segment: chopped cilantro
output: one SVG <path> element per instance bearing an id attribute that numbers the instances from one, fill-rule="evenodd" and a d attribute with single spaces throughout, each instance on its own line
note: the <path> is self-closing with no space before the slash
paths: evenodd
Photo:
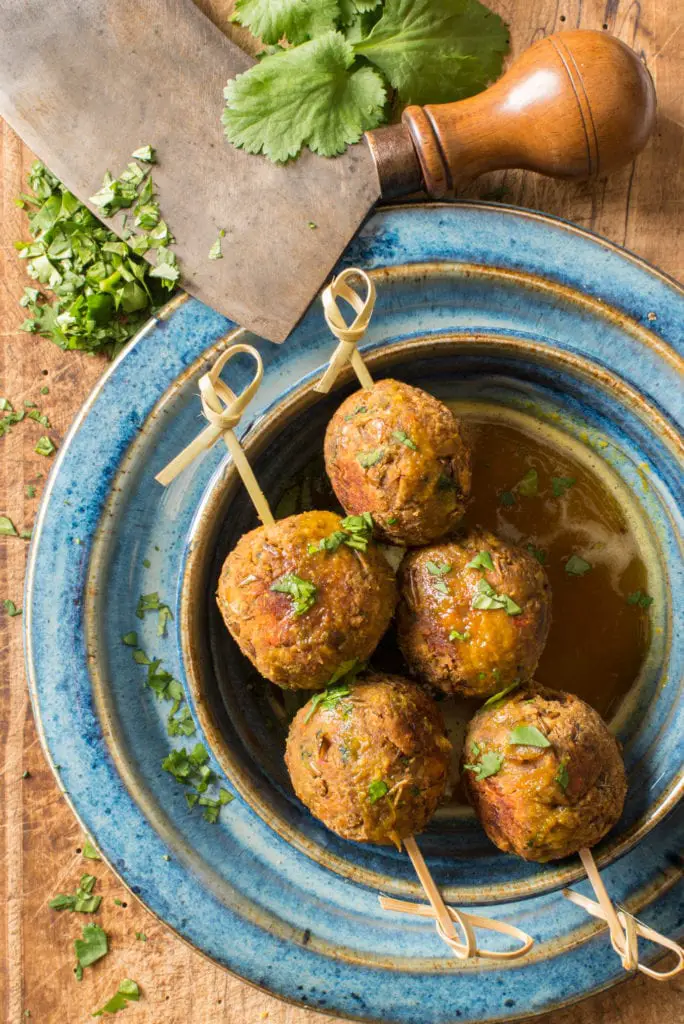
<path id="1" fill-rule="evenodd" d="M 4 599 L 3 605 L 9 617 L 14 617 L 22 614 L 22 609 L 17 607 L 15 603 L 10 599 Z"/>
<path id="2" fill-rule="evenodd" d="M 390 516 L 386 521 L 387 525 L 395 525 L 398 520 L 396 516 Z"/>
<path id="3" fill-rule="evenodd" d="M 30 540 L 32 536 L 32 529 L 24 529 L 19 533 L 20 538 L 26 540 Z"/>
<path id="4" fill-rule="evenodd" d="M 26 485 L 25 492 L 26 498 L 30 499 L 34 498 L 36 493 L 36 489 L 34 485 Z"/>
<path id="5" fill-rule="evenodd" d="M 316 230 L 318 225 L 314 222 L 310 220 L 307 224 L 307 227 L 311 230 Z"/>
<path id="6" fill-rule="evenodd" d="M 478 592 L 472 602 L 472 608 L 482 610 L 505 610 L 509 616 L 514 616 L 522 613 L 522 608 L 511 598 L 507 595 L 498 593 L 485 579 L 480 579 L 478 583 Z"/>
<path id="7" fill-rule="evenodd" d="M 108 948 L 107 935 L 99 925 L 91 923 L 84 926 L 82 930 L 82 938 L 74 940 L 74 945 L 77 961 L 75 972 L 78 981 L 83 978 L 83 969 L 91 965 L 107 954 Z"/>
<path id="8" fill-rule="evenodd" d="M 310 581 L 302 579 L 292 572 L 285 575 L 271 585 L 270 590 L 276 592 L 288 594 L 293 600 L 294 615 L 298 617 L 308 612 L 314 604 L 316 599 L 317 587 Z"/>
<path id="9" fill-rule="evenodd" d="M 393 439 L 414 451 L 418 451 L 418 447 L 412 439 L 402 430 L 397 430 L 392 432 Z"/>
<path id="10" fill-rule="evenodd" d="M 27 413 L 28 417 L 41 425 L 47 429 L 51 429 L 51 425 L 47 415 L 41 413 L 38 409 L 34 407 Z"/>
<path id="11" fill-rule="evenodd" d="M 552 477 L 551 480 L 552 486 L 552 490 L 554 497 L 561 497 L 576 483 L 576 479 L 571 477 Z"/>
<path id="12" fill-rule="evenodd" d="M 482 706 L 484 708 L 493 707 L 503 701 L 506 696 L 520 686 L 520 680 L 516 679 L 515 681 L 503 689 L 486 700 Z"/>
<path id="13" fill-rule="evenodd" d="M 49 386 L 45 385 L 40 389 L 40 394 L 43 395 L 48 395 L 49 393 Z"/>
<path id="14" fill-rule="evenodd" d="M 654 599 L 645 592 L 637 590 L 627 596 L 627 603 L 631 605 L 635 605 L 643 609 L 648 609 L 652 604 Z"/>
<path id="15" fill-rule="evenodd" d="M 166 283 L 153 281 L 150 265 L 142 258 L 144 251 L 172 241 L 164 221 L 158 222 L 150 234 L 137 236 L 126 243 L 109 230 L 39 162 L 34 162 L 29 173 L 29 183 L 35 195 L 24 197 L 32 241 L 15 243 L 20 258 L 27 260 L 27 270 L 39 286 L 26 289 L 20 303 L 32 316 L 21 325 L 23 330 L 49 338 L 61 348 L 105 352 L 112 357 L 163 302 Z M 105 215 L 142 199 L 141 209 L 136 211 L 143 224 L 158 220 L 155 203 L 152 210 L 141 210 L 153 200 L 153 187 L 148 174 L 133 162 L 117 181 L 106 175 L 104 186 L 93 199 Z M 146 156 L 151 153 L 151 147 L 143 147 Z"/>
<path id="16" fill-rule="evenodd" d="M 553 780 L 565 791 L 566 791 L 570 781 L 569 774 L 567 767 L 567 759 L 563 758 L 560 762 L 556 773 Z"/>
<path id="17" fill-rule="evenodd" d="M 470 746 L 471 756 L 475 758 L 479 756 L 481 748 L 477 742 L 473 741 Z"/>
<path id="18" fill-rule="evenodd" d="M 447 583 L 442 579 L 436 579 L 432 585 L 434 590 L 446 595 L 449 595 L 450 592 Z"/>
<path id="19" fill-rule="evenodd" d="M 370 803 L 373 804 L 383 797 L 388 793 L 389 788 L 386 782 L 382 780 L 373 780 L 368 787 L 368 794 Z"/>
<path id="20" fill-rule="evenodd" d="M 515 505 L 515 495 L 510 491 L 502 491 L 499 495 L 499 500 L 501 505 L 508 507 Z"/>
<path id="21" fill-rule="evenodd" d="M 431 576 L 444 576 L 452 571 L 452 565 L 445 563 L 437 563 L 429 559 L 426 563 L 426 567 Z"/>
<path id="22" fill-rule="evenodd" d="M 162 768 L 167 771 L 182 785 L 192 788 L 193 792 L 186 794 L 186 801 L 191 808 L 197 804 L 204 809 L 203 817 L 210 823 L 217 823 L 221 807 L 234 800 L 234 795 L 221 787 L 216 798 L 207 795 L 208 787 L 217 784 L 217 777 L 208 765 L 209 754 L 200 742 L 189 752 L 184 748 L 172 750 L 162 762 Z M 164 860 L 171 860 L 165 854 Z"/>
<path id="23" fill-rule="evenodd" d="M 470 638 L 471 634 L 467 631 L 463 632 L 459 632 L 457 629 L 452 629 L 449 634 L 449 641 L 456 641 L 467 642 Z"/>
<path id="24" fill-rule="evenodd" d="M 135 934 L 136 939 L 140 941 L 146 942 L 147 941 L 147 937 L 144 932 L 136 931 Z"/>
<path id="25" fill-rule="evenodd" d="M 156 162 L 156 153 L 153 147 L 148 144 L 136 149 L 131 155 L 133 159 L 152 164 Z"/>
<path id="26" fill-rule="evenodd" d="M 565 571 L 568 575 L 579 576 L 583 576 L 590 571 L 592 567 L 591 564 L 576 554 L 572 554 L 565 564 Z"/>
<path id="27" fill-rule="evenodd" d="M 482 754 L 479 762 L 464 764 L 464 768 L 474 774 L 477 781 L 481 781 L 498 773 L 501 769 L 504 763 L 504 759 L 503 755 L 496 751 L 489 751 Z"/>
<path id="28" fill-rule="evenodd" d="M 91 839 L 86 838 L 82 850 L 82 856 L 85 858 L 95 860 L 101 860 L 100 854 L 90 840 Z"/>
<path id="29" fill-rule="evenodd" d="M 372 467 L 378 463 L 385 455 L 385 448 L 378 448 L 368 452 L 357 454 L 357 460 L 363 469 L 367 469 Z"/>
<path id="30" fill-rule="evenodd" d="M 55 452 L 56 448 L 53 442 L 47 435 L 43 435 L 39 439 L 34 449 L 37 454 L 48 457 L 52 455 Z"/>
<path id="31" fill-rule="evenodd" d="M 538 475 L 537 470 L 533 469 L 528 470 L 519 482 L 515 486 L 514 490 L 524 497 L 532 497 L 538 495 Z"/>
<path id="32" fill-rule="evenodd" d="M 151 563 L 149 559 L 145 558 L 142 563 L 145 568 L 149 568 L 151 567 Z"/>
<path id="33" fill-rule="evenodd" d="M 309 544 L 307 550 L 311 554 L 321 551 L 335 551 L 343 544 L 355 550 L 366 551 L 373 532 L 374 523 L 371 513 L 366 512 L 360 515 L 350 515 L 340 521 L 340 529 L 323 538 L 316 544 Z"/>
<path id="34" fill-rule="evenodd" d="M 13 536 L 18 536 L 18 532 L 11 519 L 4 515 L 0 515 L 0 535 Z"/>
<path id="35" fill-rule="evenodd" d="M 140 997 L 140 990 L 138 984 L 130 979 L 124 979 L 120 984 L 116 993 L 101 1009 L 93 1012 L 92 1016 L 95 1017 L 105 1014 L 113 1014 L 125 1009 L 129 1001 L 138 1001 Z M 143 934 L 141 933 L 136 933 L 136 938 Z"/>
<path id="36" fill-rule="evenodd" d="M 478 569 L 483 571 L 488 570 L 494 570 L 494 564 L 490 552 L 486 551 L 480 551 L 466 566 L 466 568 L 473 569 Z"/>
<path id="37" fill-rule="evenodd" d="M 552 746 L 550 742 L 547 738 L 536 726 L 530 725 L 521 725 L 516 727 L 511 731 L 508 741 L 510 745 L 523 745 L 544 748 Z"/>
<path id="38" fill-rule="evenodd" d="M 309 706 L 304 718 L 304 724 L 308 722 L 319 707 L 328 710 L 334 710 L 342 700 L 350 695 L 351 691 L 347 683 L 331 686 L 330 683 L 326 689 L 314 695 L 309 702 Z M 350 666 L 342 676 L 338 676 L 337 673 L 333 674 L 332 680 L 342 678 L 353 670 L 354 662 L 346 662 L 336 671 L 338 672 L 345 666 Z"/>
<path id="39" fill-rule="evenodd" d="M 158 615 L 157 632 L 157 636 L 166 636 L 166 630 L 167 622 L 174 618 L 168 605 L 160 601 L 158 592 L 147 593 L 140 596 L 136 610 L 136 616 L 140 619 L 144 619 L 145 615 L 148 611 L 157 611 Z"/>
<path id="40" fill-rule="evenodd" d="M 218 260 L 223 258 L 222 245 L 222 239 L 225 235 L 225 231 L 220 230 L 217 237 L 210 247 L 208 254 L 208 259 L 212 261 Z"/>
<path id="41" fill-rule="evenodd" d="M 99 895 L 91 895 L 97 879 L 88 873 L 82 875 L 75 894 L 59 894 L 51 899 L 48 904 L 50 908 L 58 911 L 67 910 L 83 913 L 93 913 L 97 911 L 103 898 Z"/>
<path id="42" fill-rule="evenodd" d="M 546 552 L 543 549 L 537 548 L 534 544 L 530 543 L 526 545 L 526 549 L 542 566 L 546 564 L 547 556 Z"/>

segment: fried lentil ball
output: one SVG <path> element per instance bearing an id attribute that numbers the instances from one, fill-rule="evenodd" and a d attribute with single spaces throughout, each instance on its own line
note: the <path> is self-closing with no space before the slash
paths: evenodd
<path id="1" fill-rule="evenodd" d="M 627 789 L 626 776 L 618 744 L 595 709 L 572 694 L 531 686 L 479 711 L 470 723 L 465 740 L 463 773 L 466 791 L 489 838 L 503 851 L 514 853 L 527 860 L 542 862 L 560 859 L 597 843 L 619 821 Z M 548 746 L 534 745 L 547 740 Z"/>
<path id="2" fill-rule="evenodd" d="M 324 447 L 326 468 L 336 495 L 347 513 L 371 512 L 380 536 L 387 541 L 412 546 L 426 544 L 444 535 L 458 524 L 463 514 L 471 483 L 470 454 L 459 421 L 448 407 L 425 391 L 391 379 L 385 379 L 348 397 L 334 414 L 327 428 Z"/>
<path id="3" fill-rule="evenodd" d="M 479 697 L 494 694 L 517 680 L 524 682 L 532 677 L 547 638 L 551 617 L 551 593 L 544 569 L 531 554 L 481 529 L 473 529 L 447 541 L 411 552 L 404 558 L 399 571 L 400 599 L 398 614 L 398 642 L 412 673 L 449 694 Z"/>
<path id="4" fill-rule="evenodd" d="M 295 792 L 308 809 L 330 829 L 348 840 L 401 846 L 401 840 L 426 827 L 445 790 L 452 751 L 438 707 L 421 687 L 399 676 L 375 674 L 341 687 L 346 696 L 336 696 L 332 687 L 324 698 L 315 697 L 297 713 L 290 727 L 285 758 Z"/>
<path id="5" fill-rule="evenodd" d="M 264 677 L 287 689 L 319 689 L 325 686 L 336 671 L 346 663 L 367 660 L 389 625 L 397 600 L 396 578 L 378 546 L 369 538 L 370 528 L 344 535 L 339 517 L 331 512 L 316 511 L 302 513 L 256 529 L 243 536 L 225 561 L 218 585 L 217 600 L 224 621 L 235 641 Z M 347 546 L 344 536 L 359 544 L 364 550 Z"/>

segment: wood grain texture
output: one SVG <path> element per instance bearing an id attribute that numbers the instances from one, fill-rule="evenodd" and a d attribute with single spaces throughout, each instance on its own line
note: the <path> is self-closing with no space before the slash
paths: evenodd
<path id="1" fill-rule="evenodd" d="M 84 1024 L 126 975 L 139 981 L 144 997 L 118 1020 L 143 1024 L 262 1024 L 332 1024 L 333 1018 L 290 1007 L 228 975 L 189 948 L 134 900 L 105 865 L 81 859 L 82 835 L 45 762 L 30 711 L 24 673 L 20 619 L 0 614 L 0 805 L 4 819 L 0 837 L 0 1022 L 26 1024 L 25 1009 L 31 1010 L 30 1024 Z M 601 29 L 604 24 L 644 55 L 656 81 L 660 104 L 656 136 L 636 164 L 595 185 L 568 185 L 517 172 L 492 174 L 469 189 L 469 196 L 491 195 L 568 218 L 634 250 L 674 276 L 684 277 L 681 206 L 684 145 L 684 63 L 679 0 L 574 0 L 565 4 L 557 0 L 492 0 L 491 5 L 512 24 L 513 50 L 517 53 L 542 35 L 570 26 Z M 23 186 L 31 155 L 5 125 L 0 132 L 0 392 L 19 407 L 23 399 L 37 401 L 54 425 L 51 435 L 58 445 L 75 413 L 105 366 L 101 359 L 60 351 L 48 342 L 17 331 L 22 315 L 16 304 L 26 280 L 11 243 L 26 233 L 23 216 L 12 201 Z M 544 1024 L 684 1024 L 684 981 L 659 984 L 639 977 L 572 1008 L 539 1019 Z M 19 528 L 32 524 L 49 460 L 32 452 L 42 428 L 29 420 L 0 441 L 0 511 L 10 515 Z M 88 970 L 80 986 L 72 977 L 73 940 L 84 920 L 50 911 L 46 902 L 58 889 L 72 890 L 81 873 L 92 866 L 104 899 L 98 919 L 110 935 L 110 955 Z M 9 597 L 21 604 L 26 545 L 19 539 L 1 537 L 0 542 L 0 598 Z M 229 27 L 230 3 L 225 0 L 202 0 L 201 6 L 221 28 Z M 26 499 L 25 485 L 37 484 L 36 499 Z M 145 932 L 147 943 L 135 939 L 135 932 Z M 46 383 L 50 395 L 39 395 Z M 128 906 L 115 906 L 115 896 Z"/>

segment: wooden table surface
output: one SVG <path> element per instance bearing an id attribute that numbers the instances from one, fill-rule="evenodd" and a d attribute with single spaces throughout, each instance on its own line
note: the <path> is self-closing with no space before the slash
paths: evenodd
<path id="1" fill-rule="evenodd" d="M 126 1009 L 123 1020 L 145 1024 L 259 1024 L 323 1024 L 331 1018 L 286 1005 L 224 972 L 187 946 L 137 902 L 104 864 L 81 859 L 82 835 L 47 766 L 36 733 L 25 681 L 20 618 L 0 613 L 0 802 L 4 826 L 0 832 L 0 1020 L 9 1024 L 79 1024 L 110 996 L 123 976 L 137 979 L 144 996 Z M 519 173 L 499 174 L 477 184 L 469 194 L 482 197 L 503 185 L 503 200 L 559 215 L 602 234 L 637 253 L 679 279 L 684 277 L 684 251 L 681 213 L 684 190 L 684 58 L 680 0 L 497 0 L 489 3 L 510 23 L 515 54 L 541 36 L 567 27 L 603 28 L 617 35 L 644 56 L 658 89 L 659 113 L 656 135 L 635 165 L 593 185 L 570 186 Z M 17 331 L 23 316 L 17 304 L 26 280 L 11 243 L 26 235 L 25 217 L 12 201 L 23 187 L 32 156 L 8 127 L 0 122 L 0 393 L 20 408 L 23 400 L 36 401 L 51 418 L 53 440 L 59 445 L 77 409 L 107 365 L 102 359 L 61 351 L 49 342 Z M 658 984 L 639 976 L 607 992 L 543 1018 L 544 1024 L 684 1024 L 684 980 Z M 27 420 L 0 441 L 0 510 L 22 528 L 32 525 L 50 461 L 32 451 L 42 428 Z M 98 920 L 110 935 L 110 954 L 89 970 L 81 985 L 73 977 L 73 941 L 85 919 L 49 910 L 47 900 L 58 891 L 73 891 L 81 872 L 92 869 L 104 898 Z M 27 545 L 19 539 L 0 539 L 0 598 L 12 598 L 20 607 Z M 245 34 L 228 25 L 230 4 L 224 0 L 200 0 L 204 10 L 243 44 Z M 36 483 L 36 498 L 25 497 L 27 483 Z M 145 933 L 147 941 L 136 940 L 136 931 Z"/>

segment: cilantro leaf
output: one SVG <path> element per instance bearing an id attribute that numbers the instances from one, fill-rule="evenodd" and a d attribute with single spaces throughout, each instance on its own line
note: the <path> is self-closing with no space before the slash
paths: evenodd
<path id="1" fill-rule="evenodd" d="M 567 561 L 565 564 L 565 571 L 568 575 L 577 576 L 583 576 L 589 572 L 592 568 L 591 564 L 584 559 L 574 553 Z"/>
<path id="2" fill-rule="evenodd" d="M 477 781 L 481 781 L 498 773 L 501 769 L 504 763 L 504 756 L 497 751 L 489 751 L 482 754 L 479 762 L 464 764 L 464 768 L 474 774 Z M 473 749 L 476 745 L 477 744 L 473 744 Z"/>
<path id="3" fill-rule="evenodd" d="M 120 984 L 116 993 L 102 1008 L 92 1013 L 93 1018 L 106 1014 L 113 1014 L 123 1009 L 128 1005 L 128 1001 L 138 1001 L 140 997 L 140 989 L 136 982 L 129 979 L 124 979 Z M 143 933 L 136 933 L 136 937 L 141 934 Z"/>
<path id="4" fill-rule="evenodd" d="M 552 486 L 552 490 L 554 497 L 562 497 L 576 482 L 575 478 L 569 477 L 552 477 L 551 480 Z"/>
<path id="5" fill-rule="evenodd" d="M 97 849 L 87 837 L 82 848 L 82 856 L 87 859 L 98 860 L 102 859 Z"/>
<path id="6" fill-rule="evenodd" d="M 386 795 L 390 789 L 384 780 L 373 780 L 368 787 L 368 794 L 370 803 L 373 804 Z"/>
<path id="7" fill-rule="evenodd" d="M 635 605 L 644 610 L 648 609 L 652 604 L 654 599 L 645 592 L 637 590 L 628 595 L 627 599 L 627 603 L 631 605 Z"/>
<path id="8" fill-rule="evenodd" d="M 56 448 L 51 439 L 47 436 L 41 436 L 38 441 L 34 449 L 37 454 L 49 457 L 55 452 Z"/>
<path id="9" fill-rule="evenodd" d="M 437 563 L 431 560 L 426 561 L 426 567 L 430 575 L 435 576 L 444 576 L 452 571 L 452 565 L 445 563 Z"/>
<path id="10" fill-rule="evenodd" d="M 497 706 L 501 701 L 502 702 L 507 695 L 518 688 L 521 680 L 517 679 L 502 690 L 496 693 L 483 703 L 482 707 L 484 708 Z"/>
<path id="11" fill-rule="evenodd" d="M 528 470 L 519 482 L 515 486 L 514 490 L 524 497 L 535 497 L 538 493 L 539 485 L 538 474 L 537 470 L 532 468 Z"/>
<path id="12" fill-rule="evenodd" d="M 567 758 L 563 758 L 560 762 L 556 773 L 554 779 L 563 790 L 566 791 L 570 781 L 569 774 L 567 767 Z"/>
<path id="13" fill-rule="evenodd" d="M 0 515 L 0 535 L 13 536 L 18 536 L 18 532 L 11 519 L 4 515 Z"/>
<path id="14" fill-rule="evenodd" d="M 510 732 L 508 743 L 512 745 L 525 745 L 543 748 L 550 747 L 551 744 L 547 737 L 536 727 L 532 725 L 519 725 Z"/>
<path id="15" fill-rule="evenodd" d="M 211 261 L 215 261 L 223 258 L 222 245 L 222 238 L 225 237 L 225 231 L 221 230 L 212 244 L 208 252 L 208 259 Z"/>
<path id="16" fill-rule="evenodd" d="M 266 44 L 276 45 L 282 37 L 286 37 L 290 44 L 296 45 L 322 35 L 335 27 L 335 22 L 340 12 L 337 0 L 316 0 L 305 2 L 301 0 L 237 0 L 233 20 L 248 28 Z"/>
<path id="17" fill-rule="evenodd" d="M 308 722 L 319 707 L 330 710 L 335 709 L 342 699 L 349 696 L 351 691 L 347 683 L 343 683 L 335 686 L 330 686 L 321 692 L 316 694 L 311 698 L 307 712 L 304 718 L 304 724 Z M 343 663 L 342 668 L 346 665 L 351 663 Z M 337 673 L 330 678 L 334 679 Z"/>
<path id="18" fill-rule="evenodd" d="M 362 468 L 367 469 L 377 464 L 385 455 L 385 448 L 378 448 L 369 452 L 359 453 L 356 457 Z"/>
<path id="19" fill-rule="evenodd" d="M 508 33 L 503 21 L 476 0 L 386 0 L 381 17 L 367 37 L 354 45 L 355 54 L 365 57 L 381 69 L 397 92 L 401 103 L 436 103 L 462 99 L 479 91 L 500 74 L 504 55 L 508 48 Z"/>
<path id="20" fill-rule="evenodd" d="M 22 609 L 17 607 L 15 603 L 10 599 L 4 599 L 3 605 L 9 617 L 14 617 L 22 614 Z"/>
<path id="21" fill-rule="evenodd" d="M 493 570 L 494 566 L 490 552 L 483 550 L 478 553 L 466 566 L 466 568 L 473 569 L 479 569 L 483 571 L 488 570 Z"/>
<path id="22" fill-rule="evenodd" d="M 471 634 L 467 631 L 461 632 L 455 629 L 452 629 L 449 634 L 449 641 L 456 641 L 467 642 L 470 638 Z"/>
<path id="23" fill-rule="evenodd" d="M 418 447 L 412 439 L 402 430 L 396 430 L 392 432 L 392 438 L 410 449 L 414 451 L 418 451 Z"/>
<path id="24" fill-rule="evenodd" d="M 283 162 L 298 155 L 304 145 L 322 156 L 333 156 L 343 151 L 347 144 L 357 142 L 365 131 L 382 123 L 386 93 L 382 78 L 370 66 L 353 69 L 354 50 L 339 32 L 330 31 L 322 36 L 281 53 L 266 57 L 247 71 L 228 83 L 224 92 L 226 105 L 222 118 L 226 135 L 233 144 L 252 153 L 263 153 L 274 162 Z"/>
<path id="25" fill-rule="evenodd" d="M 78 980 L 81 980 L 84 968 L 91 965 L 108 953 L 108 942 L 106 933 L 99 925 L 91 923 L 84 926 L 82 932 L 82 938 L 74 940 L 74 946 L 77 960 L 77 964 L 75 969 Z"/>
<path id="26" fill-rule="evenodd" d="M 269 590 L 287 594 L 293 599 L 293 607 L 295 618 L 305 614 L 314 604 L 316 599 L 317 587 L 310 581 L 302 579 L 293 573 L 288 573 L 272 584 Z"/>
<path id="27" fill-rule="evenodd" d="M 99 908 L 102 897 L 98 895 L 91 895 L 97 879 L 91 874 L 83 874 L 75 894 L 59 894 L 51 899 L 48 904 L 50 908 L 59 911 L 67 909 L 71 911 L 83 913 L 95 913 Z"/>
<path id="28" fill-rule="evenodd" d="M 478 583 L 478 591 L 473 600 L 471 606 L 474 609 L 485 610 L 505 610 L 509 616 L 514 616 L 522 613 L 522 608 L 509 596 L 505 594 L 500 594 L 484 579 L 480 579 Z"/>

